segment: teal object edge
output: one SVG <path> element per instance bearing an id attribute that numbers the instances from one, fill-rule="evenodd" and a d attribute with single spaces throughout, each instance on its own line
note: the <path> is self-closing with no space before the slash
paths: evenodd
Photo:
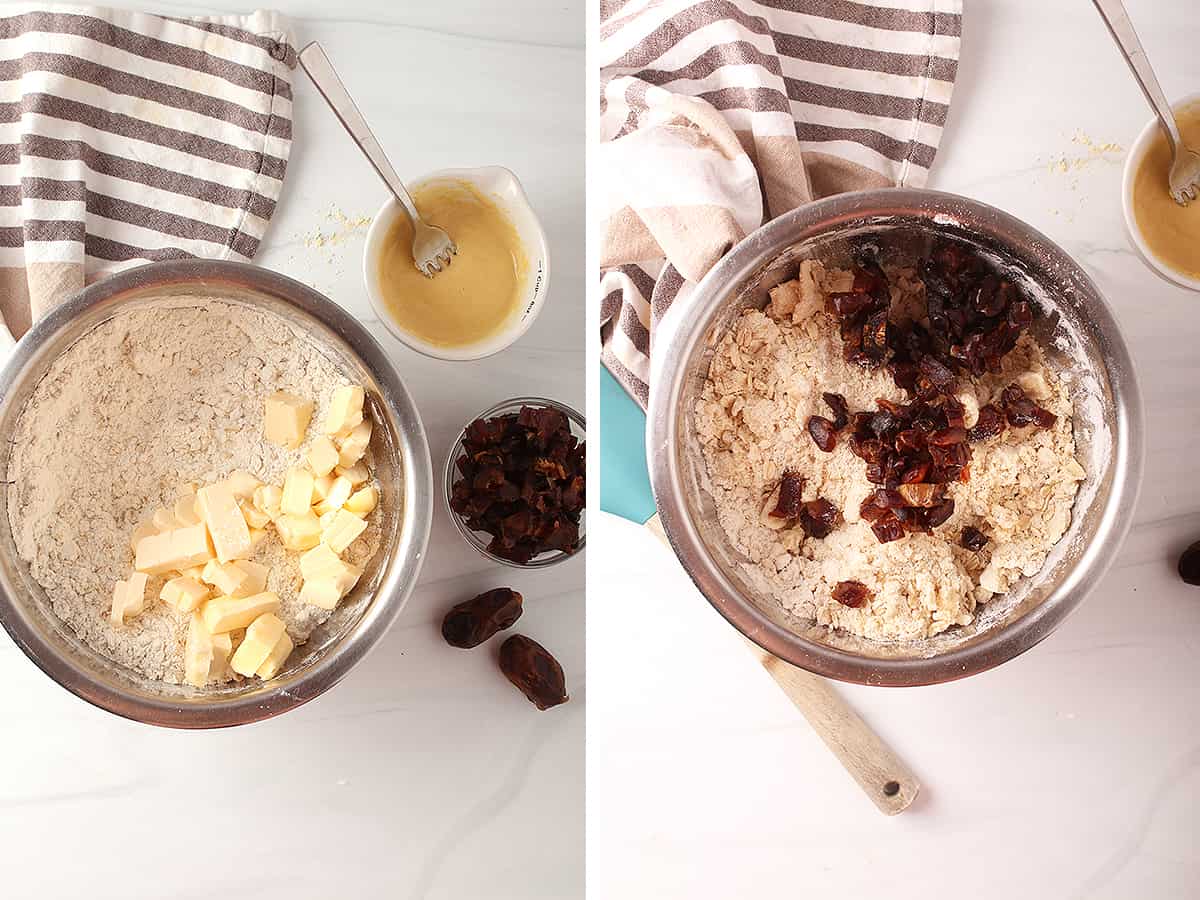
<path id="1" fill-rule="evenodd" d="M 642 525 L 655 514 L 656 510 L 650 484 L 645 453 L 645 413 L 605 368 L 601 365 L 600 382 L 600 509 Z"/>

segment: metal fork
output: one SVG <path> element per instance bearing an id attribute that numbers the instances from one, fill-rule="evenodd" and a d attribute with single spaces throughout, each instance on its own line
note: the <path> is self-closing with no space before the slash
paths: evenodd
<path id="1" fill-rule="evenodd" d="M 412 253 L 416 268 L 429 278 L 450 264 L 452 258 L 457 252 L 457 247 L 445 230 L 425 222 L 421 217 L 409 193 L 399 178 L 369 126 L 348 92 L 322 47 L 315 41 L 308 44 L 298 55 L 299 62 L 338 119 L 399 202 L 406 210 L 414 226 Z"/>
<path id="2" fill-rule="evenodd" d="M 1169 192 L 1176 202 L 1183 205 L 1196 198 L 1200 185 L 1200 154 L 1183 143 L 1172 109 L 1168 103 L 1128 16 L 1120 0 L 1093 0 L 1157 117 L 1170 145 L 1173 160 L 1168 179 Z"/>

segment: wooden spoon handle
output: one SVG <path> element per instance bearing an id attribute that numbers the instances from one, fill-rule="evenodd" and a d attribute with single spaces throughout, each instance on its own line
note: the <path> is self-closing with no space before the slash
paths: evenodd
<path id="1" fill-rule="evenodd" d="M 827 680 L 782 660 L 745 639 L 766 670 L 805 717 L 814 730 L 882 813 L 894 816 L 908 808 L 920 791 L 920 783 L 912 772 L 845 701 Z M 656 514 L 645 525 L 670 549 L 670 543 Z"/>
<path id="2" fill-rule="evenodd" d="M 784 661 L 747 641 L 766 670 L 805 717 L 813 729 L 880 811 L 889 816 L 904 812 L 920 791 L 920 783 L 912 771 L 845 701 L 828 680 Z"/>

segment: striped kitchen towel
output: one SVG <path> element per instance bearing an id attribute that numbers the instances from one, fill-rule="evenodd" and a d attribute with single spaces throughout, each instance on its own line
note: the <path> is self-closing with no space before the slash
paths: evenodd
<path id="1" fill-rule="evenodd" d="M 600 191 L 602 361 L 641 405 L 646 406 L 653 327 L 672 303 L 686 303 L 688 291 L 732 245 L 764 222 L 813 199 L 848 190 L 924 183 L 942 134 L 957 68 L 961 23 L 960 0 L 601 0 L 599 56 L 601 68 L 599 175 Z"/>
<path id="2" fill-rule="evenodd" d="M 99 7 L 13 4 L 0 7 L 0 238 L 0 315 L 16 338 L 52 306 L 82 286 L 116 270 L 157 260 L 202 257 L 248 261 L 255 255 L 280 195 L 291 142 L 292 99 L 290 77 L 296 57 L 282 20 L 273 12 L 211 18 L 173 18 Z"/>

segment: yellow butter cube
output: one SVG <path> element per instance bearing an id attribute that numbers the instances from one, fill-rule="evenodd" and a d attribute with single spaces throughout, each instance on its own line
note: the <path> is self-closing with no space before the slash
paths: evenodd
<path id="1" fill-rule="evenodd" d="M 189 625 L 188 635 L 185 646 L 185 680 L 193 686 L 202 687 L 208 683 L 213 664 L 214 654 L 212 636 L 198 615 L 193 615 Z"/>
<path id="2" fill-rule="evenodd" d="M 321 541 L 329 545 L 334 552 L 340 554 L 364 531 L 367 525 L 364 520 L 345 510 L 336 510 L 328 527 L 322 532 Z"/>
<path id="3" fill-rule="evenodd" d="M 329 474 L 314 478 L 314 504 L 325 499 L 327 497 L 335 479 L 333 475 Z"/>
<path id="4" fill-rule="evenodd" d="M 339 464 L 344 468 L 352 467 L 360 461 L 368 448 L 372 431 L 372 425 L 370 420 L 364 420 L 357 425 L 344 437 L 339 441 Z"/>
<path id="5" fill-rule="evenodd" d="M 315 475 L 320 476 L 328 475 L 339 463 L 339 452 L 332 439 L 324 434 L 315 438 L 310 447 L 307 458 L 310 467 Z"/>
<path id="6" fill-rule="evenodd" d="M 230 667 L 237 673 L 248 677 L 253 676 L 260 667 L 266 662 L 272 651 L 285 633 L 284 623 L 274 613 L 265 613 L 255 618 L 248 627 L 244 638 L 230 660 Z"/>
<path id="7" fill-rule="evenodd" d="M 277 391 L 269 397 L 266 402 L 264 432 L 267 440 L 289 449 L 296 449 L 302 442 L 313 412 L 313 403 L 285 391 Z"/>
<path id="8" fill-rule="evenodd" d="M 143 539 L 158 534 L 159 530 L 151 523 L 141 523 L 132 530 L 130 541 L 131 550 L 136 553 L 137 545 Z"/>
<path id="9" fill-rule="evenodd" d="M 323 429 L 327 435 L 337 435 L 348 431 L 363 421 L 364 389 L 360 386 L 344 386 L 335 389 L 331 398 Z"/>
<path id="10" fill-rule="evenodd" d="M 222 562 L 247 558 L 251 551 L 248 524 L 228 483 L 219 483 L 200 488 L 197 494 L 197 507 L 208 529 L 218 559 Z"/>
<path id="11" fill-rule="evenodd" d="M 302 576 L 306 581 L 346 576 L 350 575 L 355 582 L 361 573 L 360 569 L 345 562 L 326 544 L 323 543 L 301 555 L 299 565 Z"/>
<path id="12" fill-rule="evenodd" d="M 266 590 L 269 573 L 269 567 L 249 560 L 241 560 L 231 563 L 246 574 L 246 581 L 242 584 L 241 589 L 248 590 L 248 594 L 256 594 Z"/>
<path id="13" fill-rule="evenodd" d="M 263 484 L 256 476 L 243 470 L 235 470 L 229 477 L 226 482 L 234 496 L 240 500 L 246 500 L 251 499 L 257 489 Z"/>
<path id="14" fill-rule="evenodd" d="M 168 531 L 178 526 L 173 510 L 165 508 L 159 508 L 154 513 L 152 517 L 152 524 L 160 532 Z"/>
<path id="15" fill-rule="evenodd" d="M 344 594 L 338 587 L 333 579 L 326 578 L 304 582 L 299 597 L 301 601 L 327 610 L 333 610 Z"/>
<path id="16" fill-rule="evenodd" d="M 160 592 L 160 599 L 181 612 L 192 612 L 205 600 L 212 594 L 208 585 L 196 578 L 185 575 L 181 575 L 166 582 Z"/>
<path id="17" fill-rule="evenodd" d="M 313 501 L 313 490 L 314 478 L 311 472 L 305 469 L 293 468 L 286 473 L 280 506 L 283 514 L 291 516 L 300 516 L 310 512 Z"/>
<path id="18" fill-rule="evenodd" d="M 347 467 L 339 465 L 335 470 L 335 474 L 348 478 L 355 487 L 368 481 L 370 475 L 368 470 L 364 463 L 359 462 L 351 466 Z"/>
<path id="19" fill-rule="evenodd" d="M 203 581 L 202 575 L 204 566 L 199 565 L 178 570 L 181 576 L 194 578 L 199 581 Z"/>
<path id="20" fill-rule="evenodd" d="M 245 500 L 239 500 L 239 508 L 250 529 L 263 529 L 270 523 L 271 519 L 267 513 L 261 510 L 252 503 Z"/>
<path id="21" fill-rule="evenodd" d="M 303 516 L 283 515 L 275 522 L 276 530 L 283 545 L 286 549 L 296 552 L 309 549 L 317 545 L 321 541 L 322 529 L 319 519 L 313 514 L 309 512 Z"/>
<path id="22" fill-rule="evenodd" d="M 209 676 L 211 681 L 225 681 L 232 678 L 232 671 L 229 664 L 233 653 L 234 645 L 231 633 L 223 633 L 211 636 L 213 655 Z"/>
<path id="23" fill-rule="evenodd" d="M 263 587 L 253 588 L 250 574 L 238 566 L 236 562 L 222 563 L 216 560 L 211 560 L 204 568 L 202 575 L 202 580 L 212 585 L 223 595 L 231 597 L 247 597 L 262 591 Z"/>
<path id="24" fill-rule="evenodd" d="M 178 526 L 186 527 L 198 524 L 202 520 L 196 509 L 196 500 L 194 494 L 188 494 L 177 499 L 173 511 L 174 518 Z"/>
<path id="25" fill-rule="evenodd" d="M 314 506 L 314 512 L 319 516 L 323 515 L 328 512 L 342 508 L 353 492 L 353 486 L 349 479 L 339 475 L 331 485 L 326 497 Z"/>
<path id="26" fill-rule="evenodd" d="M 161 574 L 171 571 L 180 571 L 193 566 L 204 564 L 216 554 L 205 523 L 195 525 L 180 528 L 143 538 L 138 544 L 135 553 L 135 570 L 150 574 Z"/>
<path id="27" fill-rule="evenodd" d="M 147 575 L 136 571 L 125 581 L 119 581 L 114 587 L 110 617 L 110 621 L 114 624 L 123 624 L 129 618 L 137 615 L 145 609 L 145 593 L 147 582 Z"/>
<path id="28" fill-rule="evenodd" d="M 273 485 L 263 485 L 255 490 L 253 497 L 253 505 L 268 516 L 273 521 L 281 515 L 282 489 Z"/>
<path id="29" fill-rule="evenodd" d="M 360 489 L 351 495 L 344 504 L 345 509 L 360 517 L 365 517 L 376 508 L 378 501 L 378 490 L 373 486 L 368 486 Z"/>
<path id="30" fill-rule="evenodd" d="M 275 646 L 262 664 L 256 671 L 257 676 L 265 680 L 272 678 L 279 672 L 294 648 L 293 642 L 285 631 L 279 639 Z"/>
<path id="31" fill-rule="evenodd" d="M 213 634 L 206 627 L 200 615 L 194 614 L 190 620 L 187 640 L 185 646 L 185 681 L 197 687 L 202 687 L 215 681 L 224 681 L 230 677 L 229 662 L 233 647 L 233 643 L 229 634 Z"/>
<path id="32" fill-rule="evenodd" d="M 319 522 L 320 530 L 323 532 L 331 526 L 337 514 L 338 510 L 332 510 L 322 514 L 319 518 Z"/>
<path id="33" fill-rule="evenodd" d="M 214 634 L 227 632 L 246 627 L 261 615 L 278 611 L 280 602 L 278 596 L 270 591 L 243 598 L 217 597 L 205 601 L 201 606 L 199 612 L 208 631 Z"/>

